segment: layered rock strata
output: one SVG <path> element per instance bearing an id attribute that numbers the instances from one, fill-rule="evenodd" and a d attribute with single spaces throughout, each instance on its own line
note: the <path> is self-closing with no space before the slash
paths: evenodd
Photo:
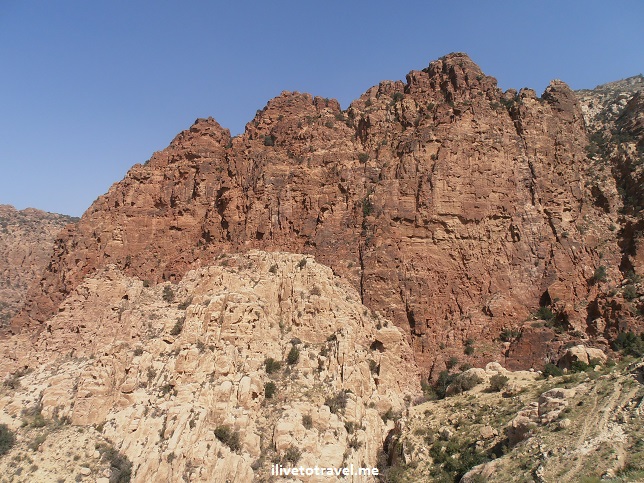
<path id="1" fill-rule="evenodd" d="M 452 54 L 408 74 L 405 83 L 385 81 L 370 89 L 343 111 L 335 100 L 284 91 L 255 116 L 241 136 L 233 137 L 212 118 L 199 120 L 143 165 L 136 165 L 57 240 L 55 252 L 44 276 L 30 291 L 25 309 L 13 322 L 14 331 L 41 329 L 66 295 L 76 289 L 85 277 L 110 264 L 149 283 L 174 282 L 215 255 L 258 249 L 311 253 L 358 289 L 362 302 L 405 330 L 425 374 L 436 376 L 451 356 L 480 361 L 510 357 L 517 368 L 542 363 L 555 336 L 551 330 L 536 346 L 541 348 L 528 360 L 494 342 L 505 327 L 519 328 L 541 305 L 552 309 L 560 326 L 573 333 L 608 336 L 617 330 L 618 318 L 592 308 L 600 293 L 621 280 L 619 234 L 609 228 L 617 221 L 600 192 L 594 192 L 586 149 L 588 141 L 583 112 L 575 94 L 562 81 L 553 81 L 540 98 L 530 89 L 504 91 L 464 54 Z M 598 284 L 595 275 L 600 267 L 606 277 Z M 532 325 L 521 329 L 532 338 Z"/>

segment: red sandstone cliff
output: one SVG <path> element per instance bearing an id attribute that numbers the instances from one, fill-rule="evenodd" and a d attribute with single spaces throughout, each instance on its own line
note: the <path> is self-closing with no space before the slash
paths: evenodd
<path id="1" fill-rule="evenodd" d="M 587 127 L 576 96 L 563 82 L 553 81 L 540 98 L 531 89 L 504 92 L 464 54 L 451 54 L 407 75 L 406 83 L 386 81 L 370 89 L 343 112 L 336 101 L 288 91 L 270 101 L 235 139 L 212 118 L 199 120 L 143 165 L 136 165 L 57 240 L 52 259 L 41 281 L 31 288 L 25 309 L 13 321 L 14 329 L 37 330 L 84 277 L 107 264 L 116 264 L 127 273 L 148 281 L 179 280 L 190 268 L 208 264 L 217 254 L 259 249 L 311 253 L 358 288 L 364 303 L 392 320 L 408 332 L 419 363 L 427 373 L 443 369 L 447 357 L 494 359 L 505 349 L 511 366 L 540 364 L 559 344 L 552 330 L 524 323 L 540 305 L 550 307 L 564 331 L 608 336 L 618 323 L 592 305 L 600 295 L 621 281 L 620 265 L 623 250 L 612 224 L 619 223 L 618 214 L 604 203 L 605 195 L 592 190 L 595 172 L 587 157 Z M 524 326 L 522 343 L 503 347 L 496 341 L 503 328 Z M 602 266 L 606 277 L 595 276 Z M 630 317 L 631 326 L 642 318 Z"/>

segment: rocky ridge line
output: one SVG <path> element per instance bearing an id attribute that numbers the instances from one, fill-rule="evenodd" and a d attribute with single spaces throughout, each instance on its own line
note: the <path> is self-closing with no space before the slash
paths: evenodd
<path id="1" fill-rule="evenodd" d="M 30 291 L 24 311 L 12 321 L 14 330 L 40 330 L 62 301 L 82 280 L 107 264 L 115 264 L 127 274 L 155 283 L 180 280 L 186 272 L 218 254 L 260 249 L 310 253 L 354 285 L 366 306 L 378 311 L 406 331 L 425 375 L 437 375 L 451 356 L 474 362 L 498 359 L 500 353 L 510 367 L 538 366 L 563 344 L 553 329 L 525 323 L 541 306 L 552 311 L 560 330 L 610 340 L 625 323 L 633 329 L 641 328 L 641 318 L 596 309 L 601 294 L 615 289 L 623 278 L 621 237 L 612 228 L 621 218 L 593 188 L 586 150 L 588 140 L 583 111 L 575 95 L 562 81 L 553 81 L 540 98 L 532 89 L 500 91 L 494 78 L 486 75 L 464 54 L 451 54 L 407 75 L 406 83 L 386 81 L 368 90 L 344 112 L 336 101 L 287 91 L 268 103 L 236 138 L 212 119 L 201 119 L 143 165 L 137 165 L 89 208 L 77 226 L 68 229 L 57 241 L 54 255 L 43 278 Z M 522 332 L 530 348 L 496 343 L 505 328 Z M 468 340 L 481 341 L 463 356 Z"/>
<path id="2" fill-rule="evenodd" d="M 41 211 L 31 208 L 23 210 L 17 210 L 11 205 L 0 205 L 0 329 L 9 323 L 10 319 L 19 311 L 25 300 L 28 287 L 42 277 L 42 273 L 50 259 L 53 251 L 54 240 L 58 234 L 66 225 L 76 222 L 78 218 Z"/>

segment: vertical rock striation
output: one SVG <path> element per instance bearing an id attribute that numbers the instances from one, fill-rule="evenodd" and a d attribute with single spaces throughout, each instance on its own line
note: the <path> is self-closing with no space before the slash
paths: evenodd
<path id="1" fill-rule="evenodd" d="M 614 220 L 592 191 L 588 167 L 586 123 L 577 97 L 562 81 L 553 81 L 540 98 L 530 89 L 503 92 L 467 55 L 455 53 L 433 62 L 425 70 L 409 72 L 405 83 L 386 81 L 374 86 L 343 111 L 336 101 L 294 92 L 283 92 L 258 113 L 241 136 L 233 137 L 212 118 L 199 120 L 143 165 L 137 165 L 89 208 L 77 225 L 68 229 L 57 241 L 53 257 L 43 278 L 31 288 L 24 311 L 12 321 L 14 330 L 37 330 L 86 276 L 109 264 L 151 283 L 180 280 L 188 270 L 205 264 L 219 254 L 257 249 L 310 253 L 354 285 L 366 306 L 378 311 L 406 331 L 425 374 L 443 370 L 446 357 L 462 354 L 467 340 L 475 340 L 473 360 L 503 358 L 496 340 L 503 328 L 520 326 L 541 304 L 552 308 L 563 328 L 583 333 L 589 330 L 589 304 L 603 288 L 592 279 L 598 267 L 605 265 L 609 279 L 620 279 L 618 235 L 607 229 Z M 546 331 L 537 346 L 543 346 L 527 359 L 515 352 L 511 359 L 516 367 L 542 363 L 554 333 Z"/>

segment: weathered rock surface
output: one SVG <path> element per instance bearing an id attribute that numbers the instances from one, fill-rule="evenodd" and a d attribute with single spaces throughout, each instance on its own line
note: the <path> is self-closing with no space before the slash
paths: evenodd
<path id="1" fill-rule="evenodd" d="M 17 313 L 24 302 L 28 287 L 42 277 L 42 273 L 51 258 L 55 239 L 61 229 L 67 225 L 76 221 L 73 217 L 45 212 L 31 208 L 20 211 L 9 205 L 0 205 L 0 328 L 7 324 L 12 317 Z"/>
<path id="2" fill-rule="evenodd" d="M 588 304 L 589 333 L 612 338 L 620 331 L 640 332 L 644 329 L 641 315 L 644 304 L 636 299 L 643 289 L 638 284 L 644 271 L 644 159 L 644 77 L 640 75 L 577 93 L 588 125 L 589 143 L 586 149 L 589 160 L 589 186 L 598 206 L 602 206 L 612 220 L 608 228 L 616 233 L 620 250 L 619 267 L 630 288 L 623 292 L 623 283 L 615 280 L 611 288 L 602 292 Z"/>
<path id="3" fill-rule="evenodd" d="M 384 440 L 394 424 L 383 415 L 403 412 L 420 387 L 419 373 L 404 332 L 360 303 L 359 295 L 351 286 L 308 256 L 252 251 L 247 254 L 203 261 L 204 267 L 187 272 L 178 284 L 163 283 L 149 288 L 145 282 L 125 275 L 113 264 L 86 278 L 65 300 L 35 341 L 23 334 L 1 341 L 0 372 L 8 377 L 0 399 L 0 420 L 19 432 L 21 410 L 37 403 L 45 419 L 55 418 L 80 426 L 93 426 L 132 462 L 134 481 L 178 481 L 184 476 L 191 481 L 267 481 L 273 458 L 290 465 L 341 467 L 347 465 L 375 467 Z M 3 475 L 8 474 L 12 453 L 0 460 Z M 87 466 L 94 476 L 100 457 Z M 268 357 L 282 365 L 269 369 Z M 36 370 L 25 375 L 25 366 Z M 335 481 L 326 477 L 318 481 Z"/>
<path id="4" fill-rule="evenodd" d="M 622 113 L 624 109 L 633 96 L 639 92 L 644 90 L 644 77 L 642 74 L 635 76 L 597 86 L 593 89 L 583 89 L 576 92 L 583 113 L 587 124 L 591 131 L 605 131 L 607 127 L 607 123 L 613 123 Z"/>
<path id="5" fill-rule="evenodd" d="M 561 369 L 571 369 L 576 361 L 577 362 L 588 365 L 592 363 L 597 364 L 604 364 L 607 360 L 606 354 L 600 349 L 592 348 L 582 345 L 578 345 L 573 347 L 568 348 L 557 364 Z"/>
<path id="6" fill-rule="evenodd" d="M 544 333 L 528 359 L 493 342 L 504 327 L 519 327 L 540 305 L 551 307 L 564 330 L 603 336 L 615 333 L 620 322 L 599 296 L 622 277 L 624 251 L 632 251 L 614 227 L 620 202 L 616 183 L 600 189 L 588 164 L 586 122 L 578 98 L 562 81 L 553 81 L 540 99 L 531 89 L 504 92 L 464 54 L 451 54 L 407 75 L 406 83 L 385 81 L 367 91 L 344 112 L 335 101 L 287 91 L 269 102 L 235 139 L 213 119 L 201 119 L 143 165 L 136 165 L 86 212 L 79 224 L 62 235 L 43 279 L 31 289 L 25 309 L 13 322 L 14 330 L 41 330 L 63 300 L 87 276 L 109 264 L 150 283 L 175 282 L 213 256 L 255 248 L 310 253 L 353 284 L 365 305 L 381 313 L 407 332 L 424 374 L 436 376 L 450 357 L 462 356 L 467 339 L 477 341 L 468 357 L 472 362 L 496 359 L 505 350 L 517 368 L 543 363 L 555 337 Z M 601 284 L 592 278 L 601 266 L 606 274 Z M 601 334 L 588 321 L 604 319 Z M 637 326 L 639 318 L 630 316 L 628 324 Z"/>

